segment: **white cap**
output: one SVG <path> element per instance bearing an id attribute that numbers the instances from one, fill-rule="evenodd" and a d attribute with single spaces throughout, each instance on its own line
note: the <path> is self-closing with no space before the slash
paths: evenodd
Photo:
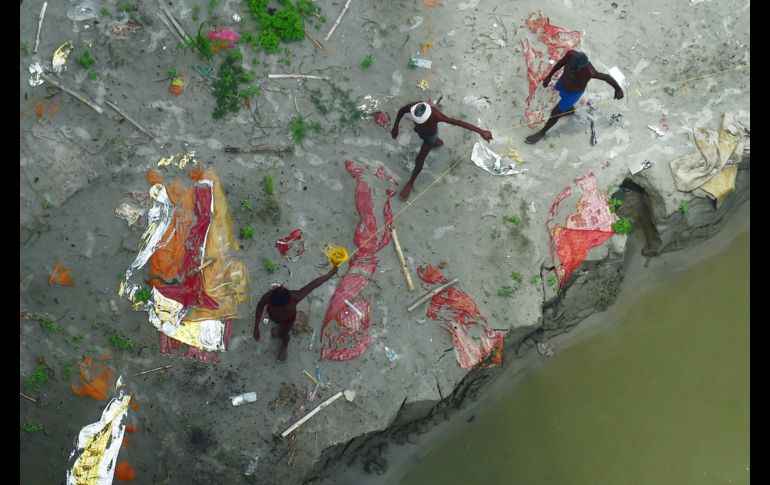
<path id="1" fill-rule="evenodd" d="M 410 111 L 411 117 L 415 123 L 420 124 L 426 122 L 431 115 L 432 111 L 430 106 L 426 103 L 423 102 L 413 105 Z M 421 116 L 416 116 L 415 113 L 416 109 L 421 105 L 425 107 L 425 110 Z"/>

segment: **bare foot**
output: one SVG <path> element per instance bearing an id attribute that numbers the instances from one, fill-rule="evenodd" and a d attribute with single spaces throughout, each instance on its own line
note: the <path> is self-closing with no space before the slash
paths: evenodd
<path id="1" fill-rule="evenodd" d="M 539 131 L 525 138 L 525 143 L 530 144 L 534 144 L 541 140 L 543 138 L 544 134 Z"/>
<path id="2" fill-rule="evenodd" d="M 441 139 L 437 139 L 435 143 L 432 146 L 432 148 L 437 148 L 444 145 L 444 141 Z"/>
<path id="3" fill-rule="evenodd" d="M 287 359 L 288 355 L 288 347 L 289 346 L 286 345 L 282 346 L 278 354 L 277 359 L 280 361 L 284 361 Z"/>
<path id="4" fill-rule="evenodd" d="M 407 184 L 402 190 L 399 194 L 400 197 L 405 200 L 408 199 L 412 189 L 412 184 Z"/>

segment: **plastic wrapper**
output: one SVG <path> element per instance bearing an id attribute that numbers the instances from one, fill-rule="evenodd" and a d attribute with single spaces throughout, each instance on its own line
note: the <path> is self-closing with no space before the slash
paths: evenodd
<path id="1" fill-rule="evenodd" d="M 136 208 L 132 204 L 123 202 L 115 210 L 115 214 L 122 219 L 126 220 L 129 226 L 135 224 L 144 213 L 144 210 Z"/>
<path id="2" fill-rule="evenodd" d="M 493 175 L 500 176 L 520 174 L 527 172 L 527 168 L 516 168 L 516 164 L 506 157 L 506 162 L 511 162 L 503 165 L 502 160 L 503 157 L 493 151 L 488 147 L 480 142 L 476 142 L 471 153 L 471 159 L 475 165 Z"/>
<path id="3" fill-rule="evenodd" d="M 304 235 L 301 229 L 296 229 L 287 236 L 278 240 L 275 245 L 281 255 L 290 258 L 296 258 L 305 252 L 305 246 Z"/>
<path id="4" fill-rule="evenodd" d="M 116 460 L 122 444 L 125 427 L 122 422 L 126 416 L 131 399 L 131 395 L 124 395 L 122 390 L 119 397 L 112 399 L 102 413 L 100 420 L 82 428 L 75 442 L 75 450 L 70 454 L 69 461 L 74 461 L 67 473 L 67 485 L 108 485 L 113 482 Z"/>
<path id="5" fill-rule="evenodd" d="M 66 62 L 68 58 L 72 51 L 73 47 L 72 41 L 67 41 L 56 49 L 53 56 L 52 61 L 52 68 L 55 74 L 60 75 L 66 68 Z"/>

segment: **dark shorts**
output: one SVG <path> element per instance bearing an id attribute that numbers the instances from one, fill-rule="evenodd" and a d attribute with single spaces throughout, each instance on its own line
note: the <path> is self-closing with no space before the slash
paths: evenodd
<path id="1" fill-rule="evenodd" d="M 425 143 L 429 145 L 435 145 L 436 142 L 438 138 L 438 130 L 434 133 L 429 135 L 425 135 L 418 133 L 418 135 L 423 141 Z"/>
<path id="2" fill-rule="evenodd" d="M 556 86 L 561 98 L 558 106 L 561 112 L 566 112 L 573 108 L 584 92 L 575 93 L 567 91 L 563 88 L 561 82 L 560 78 L 556 85 Z"/>

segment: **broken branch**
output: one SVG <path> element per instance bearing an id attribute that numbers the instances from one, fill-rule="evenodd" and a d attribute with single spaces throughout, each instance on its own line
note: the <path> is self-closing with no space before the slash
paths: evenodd
<path id="1" fill-rule="evenodd" d="M 429 292 L 420 298 L 411 305 L 406 308 L 410 312 L 412 311 L 422 304 L 441 292 L 457 283 L 459 279 L 455 279 L 447 283 L 440 286 Z"/>
<path id="2" fill-rule="evenodd" d="M 277 152 L 287 152 L 292 150 L 294 148 L 291 146 L 268 146 L 246 147 L 234 147 L 228 146 L 223 149 L 227 153 L 254 153 Z"/>
<path id="3" fill-rule="evenodd" d="M 329 80 L 329 77 L 321 76 L 308 75 L 292 74 L 269 74 L 268 77 L 270 79 L 306 79 L 325 80 Z"/>
<path id="4" fill-rule="evenodd" d="M 155 138 L 155 136 L 126 114 L 117 106 L 113 103 L 105 99 L 105 103 L 122 116 L 128 121 L 145 134 L 151 138 Z"/>
<path id="5" fill-rule="evenodd" d="M 37 404 L 37 401 L 34 399 L 20 392 L 19 394 L 23 397 Z"/>
<path id="6" fill-rule="evenodd" d="M 324 41 L 328 41 L 331 36 L 334 32 L 339 24 L 343 16 L 344 16 L 348 9 L 352 1 L 353 0 L 347 0 L 347 1 L 342 11 L 338 17 L 328 33 L 327 34 Z"/>
<path id="7" fill-rule="evenodd" d="M 43 79 L 53 85 L 77 99 L 87 105 L 99 114 L 103 114 L 104 111 L 102 107 L 90 101 L 83 96 L 65 87 L 54 80 L 49 76 L 41 72 L 40 75 Z"/>
<path id="8" fill-rule="evenodd" d="M 173 367 L 173 364 L 163 366 L 159 367 L 145 371 L 134 374 L 132 375 L 135 376 L 139 376 L 153 372 L 166 369 Z"/>
<path id="9" fill-rule="evenodd" d="M 311 40 L 317 48 L 325 53 L 328 53 L 327 49 L 321 43 L 321 42 L 306 29 L 305 28 L 305 33 L 307 37 Z"/>

